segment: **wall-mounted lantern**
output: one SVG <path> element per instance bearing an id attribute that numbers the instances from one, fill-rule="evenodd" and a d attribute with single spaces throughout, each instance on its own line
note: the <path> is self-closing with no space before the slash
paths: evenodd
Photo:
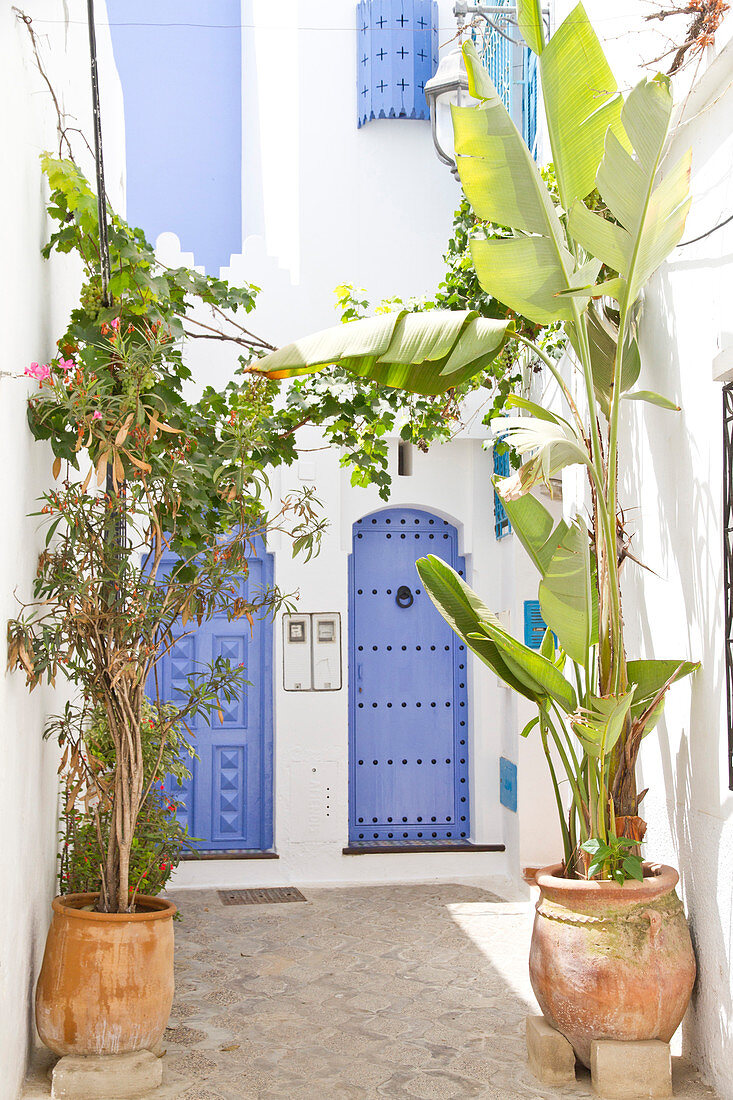
<path id="1" fill-rule="evenodd" d="M 438 5 L 436 0 L 361 0 L 357 7 L 357 79 L 358 127 L 376 119 L 429 119 L 429 111 L 425 96 L 426 85 L 438 66 Z"/>
<path id="2" fill-rule="evenodd" d="M 458 175 L 454 151 L 453 127 L 451 113 L 451 106 L 471 106 L 477 102 L 469 95 L 467 74 L 460 44 L 454 47 L 441 58 L 435 76 L 428 81 L 424 92 L 429 106 L 433 141 L 438 157 L 442 163 L 449 167 L 457 180 Z"/>

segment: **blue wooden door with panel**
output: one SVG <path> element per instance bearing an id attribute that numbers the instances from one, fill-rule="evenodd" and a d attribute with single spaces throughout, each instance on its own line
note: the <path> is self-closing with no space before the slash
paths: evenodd
<path id="1" fill-rule="evenodd" d="M 350 576 L 350 795 L 349 836 L 350 844 L 465 841 L 470 835 L 468 748 L 467 650 L 434 607 L 422 587 L 414 562 L 431 552 L 465 575 L 465 560 L 458 554 L 457 530 L 445 520 L 417 509 L 390 509 L 365 517 L 354 524 Z"/>
<path id="2" fill-rule="evenodd" d="M 169 777 L 169 788 L 184 805 L 179 815 L 199 849 L 217 851 L 266 850 L 272 847 L 272 623 L 268 620 L 255 620 L 251 629 L 246 618 L 229 622 L 224 614 L 215 617 L 181 640 L 159 665 L 161 699 L 175 701 L 188 676 L 221 655 L 234 666 L 244 664 L 244 678 L 249 681 L 239 700 L 221 701 L 221 716 L 214 711 L 210 722 L 200 716 L 189 723 L 198 760 L 187 761 L 192 778 L 182 787 Z M 272 577 L 271 557 L 265 554 L 250 559 L 248 576 L 239 580 L 239 595 L 246 600 L 249 593 L 270 585 Z"/>

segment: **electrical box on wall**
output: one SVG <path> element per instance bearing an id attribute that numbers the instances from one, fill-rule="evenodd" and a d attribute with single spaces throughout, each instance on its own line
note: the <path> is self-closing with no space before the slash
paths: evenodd
<path id="1" fill-rule="evenodd" d="M 340 613 L 287 614 L 283 618 L 283 683 L 286 691 L 331 691 L 340 690 L 342 685 L 341 632 Z"/>
<path id="2" fill-rule="evenodd" d="M 311 615 L 285 615 L 283 620 L 284 682 L 285 690 L 298 691 L 312 690 L 311 629 Z"/>

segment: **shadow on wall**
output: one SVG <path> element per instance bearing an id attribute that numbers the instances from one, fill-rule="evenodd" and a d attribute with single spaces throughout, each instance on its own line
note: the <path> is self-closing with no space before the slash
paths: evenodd
<path id="1" fill-rule="evenodd" d="M 658 739 L 661 776 L 656 771 L 653 748 L 642 754 L 643 786 L 653 789 L 640 811 L 649 819 L 653 859 L 671 844 L 679 867 L 698 963 L 698 978 L 692 1008 L 683 1026 L 683 1042 L 690 1055 L 719 1085 L 733 1087 L 729 1069 L 733 1026 L 733 1005 L 728 974 L 731 955 L 731 927 L 723 927 L 723 912 L 729 925 L 733 896 L 730 875 L 720 875 L 721 865 L 731 861 L 730 844 L 724 844 L 720 794 L 728 784 L 723 711 L 725 695 L 721 509 L 719 484 L 722 408 L 719 388 L 709 383 L 703 372 L 691 387 L 689 370 L 709 371 L 713 350 L 706 356 L 703 336 L 695 339 L 696 361 L 686 362 L 685 385 L 680 370 L 680 347 L 685 355 L 689 330 L 678 328 L 677 311 L 688 276 L 716 264 L 681 259 L 665 268 L 654 280 L 644 307 L 649 320 L 641 332 L 647 377 L 642 384 L 680 401 L 682 415 L 652 408 L 634 415 L 623 445 L 627 472 L 622 497 L 634 504 L 627 512 L 630 529 L 639 532 L 632 551 L 661 576 L 654 577 L 628 562 L 624 585 L 632 655 L 699 659 L 703 667 L 692 682 L 692 698 L 687 730 L 683 707 L 685 686 L 674 688 L 667 705 L 667 717 L 651 735 Z M 694 289 L 686 301 L 685 320 L 695 308 Z M 705 160 L 705 148 L 696 151 L 696 164 Z M 712 349 L 715 335 L 711 328 L 708 339 Z"/>

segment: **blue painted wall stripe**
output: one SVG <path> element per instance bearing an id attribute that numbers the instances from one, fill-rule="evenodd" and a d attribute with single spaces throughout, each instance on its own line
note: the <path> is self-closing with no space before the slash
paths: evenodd
<path id="1" fill-rule="evenodd" d="M 123 89 L 126 127 L 128 222 L 143 229 L 152 243 L 165 230 L 178 234 L 183 251 L 194 251 L 195 261 L 214 275 L 242 246 L 242 122 L 241 13 L 239 0 L 112 0 L 107 0 L 115 58 Z"/>

